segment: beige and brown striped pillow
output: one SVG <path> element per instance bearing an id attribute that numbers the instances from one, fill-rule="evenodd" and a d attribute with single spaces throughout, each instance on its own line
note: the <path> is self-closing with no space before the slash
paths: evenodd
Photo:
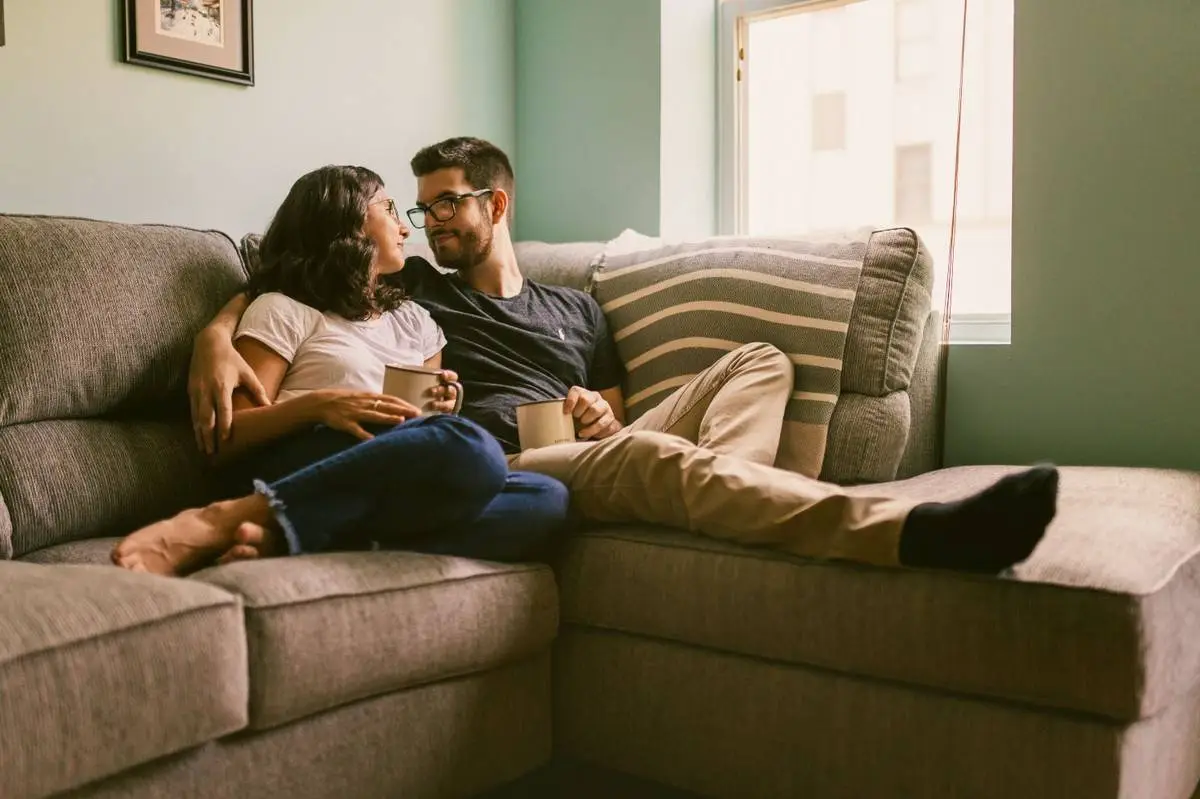
<path id="1" fill-rule="evenodd" d="M 831 415 L 841 392 L 841 377 L 847 334 L 871 229 L 867 228 L 819 238 L 721 238 L 602 258 L 592 288 L 610 323 L 620 356 L 628 372 L 625 388 L 628 416 L 634 420 L 727 352 L 749 342 L 769 342 L 788 355 L 796 366 L 794 393 L 787 407 L 777 466 L 815 478 L 821 472 Z"/>

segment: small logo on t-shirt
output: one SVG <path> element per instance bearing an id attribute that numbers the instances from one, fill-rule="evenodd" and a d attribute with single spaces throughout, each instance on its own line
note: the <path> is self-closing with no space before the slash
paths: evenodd
<path id="1" fill-rule="evenodd" d="M 565 341 L 565 334 L 563 329 L 559 328 L 557 332 L 558 335 L 561 340 Z"/>

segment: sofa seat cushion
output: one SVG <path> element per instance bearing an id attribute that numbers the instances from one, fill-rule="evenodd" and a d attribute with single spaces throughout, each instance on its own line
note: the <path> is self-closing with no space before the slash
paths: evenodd
<path id="1" fill-rule="evenodd" d="M 1136 469 L 1064 468 L 1057 516 L 1039 550 L 1009 578 L 802 560 L 766 550 L 743 548 L 688 534 L 652 528 L 602 528 L 578 537 L 567 550 L 560 575 L 563 622 L 640 634 L 745 655 L 1045 706 L 1083 711 L 1124 721 L 1152 716 L 1200 682 L 1200 638 L 1190 633 L 1200 610 L 1200 474 Z M 976 491 L 1010 470 L 1002 467 L 966 467 L 939 471 L 901 482 L 853 489 L 857 493 L 885 492 L 922 500 L 951 499 Z"/>
<path id="2" fill-rule="evenodd" d="M 244 597 L 250 665 L 250 727 L 265 729 L 367 697 L 443 679 L 478 672 L 546 650 L 557 629 L 558 601 L 552 570 L 542 565 L 505 565 L 403 552 L 361 552 L 278 558 L 211 568 L 192 578 L 216 585 Z"/>
<path id="3" fill-rule="evenodd" d="M 75 540 L 35 550 L 17 558 L 18 561 L 45 564 L 102 565 L 112 565 L 111 554 L 112 550 L 122 539 L 118 536 Z"/>
<path id="4" fill-rule="evenodd" d="M 0 583 L 4 591 L 4 610 L 0 618 L 0 796 L 11 798 L 55 794 L 236 731 L 246 726 L 248 698 L 245 636 L 240 598 L 208 584 L 130 573 L 112 566 L 48 566 L 0 561 Z"/>

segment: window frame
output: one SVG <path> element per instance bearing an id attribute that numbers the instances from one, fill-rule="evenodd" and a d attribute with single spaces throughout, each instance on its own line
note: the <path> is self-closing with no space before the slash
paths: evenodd
<path id="1" fill-rule="evenodd" d="M 748 105 L 745 94 L 749 71 L 748 26 L 751 22 L 789 14 L 799 9 L 826 10 L 853 4 L 865 0 L 720 0 L 717 49 L 717 139 L 718 153 L 717 176 L 717 232 L 721 235 L 744 235 L 748 228 L 748 205 L 746 198 L 747 155 L 742 145 L 748 125 Z M 1007 345 L 1011 343 L 1011 310 L 1009 314 L 981 313 L 952 313 L 949 338 L 952 344 Z"/>

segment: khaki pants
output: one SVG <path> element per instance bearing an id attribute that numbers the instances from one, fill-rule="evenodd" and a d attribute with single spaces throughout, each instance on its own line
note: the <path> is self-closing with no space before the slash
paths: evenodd
<path id="1" fill-rule="evenodd" d="M 900 530 L 913 503 L 892 498 L 845 493 L 842 488 L 773 467 L 780 436 L 784 409 L 793 389 L 793 365 L 783 353 L 767 344 L 748 344 L 727 355 L 619 433 L 605 440 L 561 444 L 524 452 L 509 459 L 512 468 L 553 476 L 569 486 L 573 507 L 587 519 L 602 522 L 645 522 L 677 527 L 742 544 L 771 546 L 802 556 L 847 559 L 883 565 L 897 565 Z"/>

